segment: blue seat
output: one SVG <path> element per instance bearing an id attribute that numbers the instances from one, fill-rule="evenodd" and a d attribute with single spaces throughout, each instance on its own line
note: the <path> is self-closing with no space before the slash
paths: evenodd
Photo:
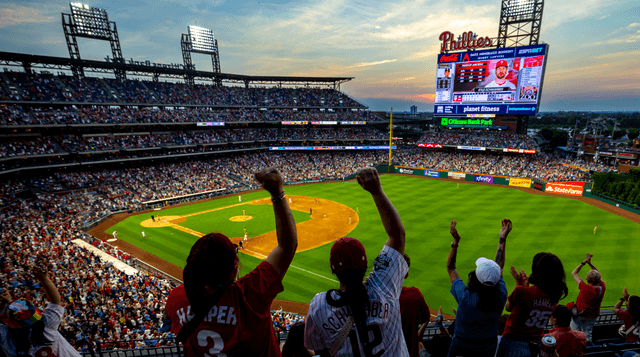
<path id="1" fill-rule="evenodd" d="M 637 346 L 633 348 L 622 349 L 618 352 L 620 355 L 624 354 L 626 352 L 634 352 L 640 354 L 640 346 Z"/>
<path id="2" fill-rule="evenodd" d="M 623 343 L 617 344 L 613 343 L 608 345 L 609 348 L 614 351 L 618 352 L 622 350 L 631 349 L 640 347 L 640 344 L 636 343 L 628 343 Z"/>
<path id="3" fill-rule="evenodd" d="M 617 351 L 617 350 L 612 348 L 607 345 L 594 345 L 592 346 L 587 346 L 585 352 L 585 353 L 589 353 L 589 352 L 593 353 L 593 352 L 612 351 Z"/>
<path id="4" fill-rule="evenodd" d="M 594 345 L 600 345 L 616 343 L 617 344 L 624 343 L 624 341 L 622 338 L 618 337 L 619 338 L 611 338 L 595 340 Z"/>
<path id="5" fill-rule="evenodd" d="M 618 354 L 612 351 L 599 351 L 597 352 L 586 352 L 584 355 L 584 357 L 620 357 Z"/>

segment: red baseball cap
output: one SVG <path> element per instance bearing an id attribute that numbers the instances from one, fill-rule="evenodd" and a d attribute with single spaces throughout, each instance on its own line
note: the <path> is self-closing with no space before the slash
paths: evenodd
<path id="1" fill-rule="evenodd" d="M 333 245 L 330 252 L 330 262 L 332 270 L 337 273 L 344 269 L 349 268 L 366 269 L 367 265 L 367 259 L 364 247 L 361 242 L 356 239 L 349 237 L 343 237 L 336 241 Z"/>
<path id="2" fill-rule="evenodd" d="M 497 68 L 498 67 L 505 66 L 503 67 L 508 67 L 508 62 L 504 60 L 501 60 L 497 62 L 495 67 Z"/>

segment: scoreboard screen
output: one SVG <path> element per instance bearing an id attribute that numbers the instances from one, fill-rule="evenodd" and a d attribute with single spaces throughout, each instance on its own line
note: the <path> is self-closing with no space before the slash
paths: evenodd
<path id="1" fill-rule="evenodd" d="M 537 113 L 539 104 L 548 49 L 548 45 L 535 45 L 530 46 L 439 54 L 438 59 L 434 114 L 439 115 L 498 114 L 511 114 L 528 115 Z"/>

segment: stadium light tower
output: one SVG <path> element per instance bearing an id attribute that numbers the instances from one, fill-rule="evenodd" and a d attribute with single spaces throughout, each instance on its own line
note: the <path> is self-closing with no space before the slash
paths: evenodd
<path id="1" fill-rule="evenodd" d="M 195 67 L 192 62 L 191 53 L 197 53 L 211 55 L 213 72 L 217 74 L 221 72 L 220 66 L 219 51 L 217 40 L 214 38 L 214 34 L 212 30 L 196 26 L 188 26 L 188 34 L 182 34 L 181 45 L 183 56 L 183 60 L 185 69 L 190 69 L 194 71 Z M 186 75 L 185 80 L 187 84 L 192 85 L 194 84 L 193 76 Z M 217 80 L 216 84 L 220 85 L 222 83 Z"/>
<path id="2" fill-rule="evenodd" d="M 106 10 L 89 6 L 81 3 L 70 3 L 71 14 L 62 13 L 62 24 L 70 56 L 73 59 L 81 59 L 80 53 L 77 41 L 77 37 L 81 37 L 109 41 L 111 46 L 113 58 L 115 62 L 124 62 L 117 30 L 116 23 L 109 20 Z M 116 69 L 114 72 L 117 79 L 122 81 L 126 79 L 126 73 L 122 70 Z M 79 77 L 84 77 L 83 69 L 79 67 L 73 67 L 74 76 Z"/>
<path id="3" fill-rule="evenodd" d="M 496 48 L 525 46 L 530 45 L 537 45 L 539 40 L 544 2 L 544 0 L 502 0 L 501 12 L 498 36 Z"/>

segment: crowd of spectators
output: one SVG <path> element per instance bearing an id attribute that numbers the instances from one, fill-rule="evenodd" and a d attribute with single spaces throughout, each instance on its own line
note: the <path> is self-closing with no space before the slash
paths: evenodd
<path id="1" fill-rule="evenodd" d="M 0 94 L 0 99 L 14 101 L 109 103 L 173 104 L 178 105 L 190 104 L 203 105 L 256 106 L 307 106 L 330 107 L 363 107 L 360 103 L 333 89 L 307 88 L 252 87 L 250 88 L 212 85 L 199 83 L 193 86 L 188 86 L 182 83 L 161 83 L 131 79 L 121 82 L 112 78 L 87 78 L 80 80 L 70 76 L 45 73 L 27 73 L 6 71 L 0 75 L 2 79 L 0 86 L 4 88 Z M 14 90 L 5 90 L 5 86 Z"/>
<path id="2" fill-rule="evenodd" d="M 135 340 L 145 340 L 144 347 L 173 343 L 171 333 L 160 332 L 162 314 L 166 297 L 172 287 L 169 282 L 157 276 L 146 274 L 127 275 L 85 248 L 71 242 L 85 235 L 78 228 L 86 209 L 93 207 L 89 199 L 73 195 L 59 196 L 48 194 L 41 194 L 34 200 L 19 202 L 11 206 L 11 214 L 1 214 L 0 220 L 3 254 L 0 258 L 0 279 L 7 284 L 14 299 L 26 298 L 40 306 L 45 306 L 44 294 L 40 293 L 40 285 L 26 270 L 27 266 L 40 262 L 47 262 L 49 270 L 66 306 L 67 314 L 60 327 L 61 334 L 78 349 L 86 348 L 87 343 L 101 342 L 104 347 L 136 348 Z M 111 252 L 124 261 L 130 258 L 125 252 Z"/>
<path id="3" fill-rule="evenodd" d="M 394 162 L 402 166 L 471 173 L 515 177 L 534 178 L 546 181 L 584 181 L 590 177 L 590 173 L 563 164 L 579 165 L 584 163 L 558 157 L 552 154 L 520 154 L 508 155 L 473 152 L 461 152 L 438 151 L 413 147 L 406 147 L 395 152 Z M 615 167 L 601 163 L 596 165 L 585 165 L 589 168 L 594 168 L 598 171 L 613 171 Z"/>
<path id="4" fill-rule="evenodd" d="M 372 128 L 350 128 L 300 128 L 228 129 L 185 131 L 158 131 L 142 133 L 118 133 L 75 135 L 63 135 L 39 137 L 8 138 L 0 144 L 0 157 L 7 157 L 37 155 L 71 152 L 84 152 L 115 151 L 142 148 L 151 148 L 218 143 L 230 143 L 264 141 L 293 140 L 360 140 L 385 139 L 385 134 Z"/>
<path id="5" fill-rule="evenodd" d="M 505 131 L 460 130 L 459 130 L 442 130 L 438 131 L 427 131 L 420 137 L 419 142 L 424 143 L 446 145 L 487 147 L 502 148 L 529 149 L 536 149 L 537 145 L 532 137 L 520 134 L 512 133 Z"/>

